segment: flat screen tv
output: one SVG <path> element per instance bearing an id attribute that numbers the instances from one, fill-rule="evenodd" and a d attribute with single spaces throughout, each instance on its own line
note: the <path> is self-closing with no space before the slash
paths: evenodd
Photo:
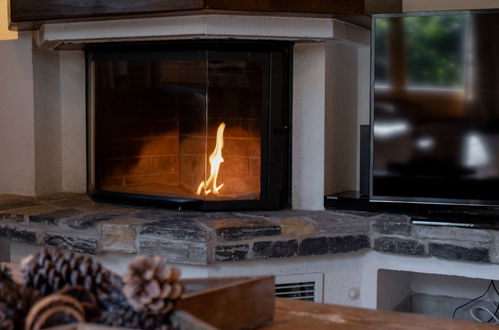
<path id="1" fill-rule="evenodd" d="M 499 205 L 499 11 L 471 11 L 416 13 L 396 15 L 376 15 L 373 19 L 372 57 L 371 148 L 371 170 L 370 201 L 381 201 L 469 205 Z"/>

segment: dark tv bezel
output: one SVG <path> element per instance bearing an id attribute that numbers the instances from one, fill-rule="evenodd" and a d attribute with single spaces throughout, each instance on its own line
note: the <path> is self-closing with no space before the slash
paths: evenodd
<path id="1" fill-rule="evenodd" d="M 487 14 L 499 13 L 499 9 L 476 9 L 454 10 L 430 11 L 420 11 L 403 13 L 381 14 L 376 14 L 372 15 L 371 26 L 371 37 L 370 62 L 371 66 L 370 71 L 370 125 L 371 129 L 370 136 L 369 175 L 369 202 L 390 203 L 406 203 L 413 204 L 467 206 L 495 207 L 499 206 L 499 200 L 485 200 L 463 199 L 439 198 L 415 197 L 386 196 L 373 195 L 374 161 L 374 89 L 375 77 L 374 73 L 375 63 L 375 55 L 374 57 L 375 47 L 376 19 L 381 18 L 400 18 L 409 17 L 432 16 L 464 15 Z"/>

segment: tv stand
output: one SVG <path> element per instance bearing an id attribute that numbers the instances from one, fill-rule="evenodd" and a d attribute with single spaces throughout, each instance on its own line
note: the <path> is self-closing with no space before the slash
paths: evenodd
<path id="1" fill-rule="evenodd" d="M 366 196 L 361 196 L 358 192 L 353 191 L 343 192 L 325 197 L 325 209 L 357 211 L 379 213 L 401 214 L 411 217 L 411 224 L 418 225 L 447 226 L 467 228 L 492 229 L 499 229 L 499 209 L 490 207 L 423 204 L 401 203 L 373 202 Z"/>
<path id="2" fill-rule="evenodd" d="M 435 226 L 458 227 L 463 228 L 486 229 L 499 229 L 499 222 L 495 223 L 489 222 L 491 223 L 481 221 L 477 222 L 464 221 L 460 220 L 451 219 L 445 220 L 447 219 L 432 218 L 412 217 L 410 222 L 414 225 L 426 225 Z"/>

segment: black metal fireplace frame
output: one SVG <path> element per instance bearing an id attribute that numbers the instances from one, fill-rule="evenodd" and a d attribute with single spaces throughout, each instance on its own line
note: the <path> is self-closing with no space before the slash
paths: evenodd
<path id="1" fill-rule="evenodd" d="M 292 42 L 277 41 L 203 40 L 187 40 L 183 41 L 116 43 L 89 44 L 85 49 L 86 60 L 87 130 L 87 191 L 90 197 L 96 200 L 117 203 L 135 204 L 184 209 L 197 209 L 209 211 L 226 210 L 268 210 L 289 208 L 291 203 L 291 132 L 292 46 Z M 98 162 L 94 141 L 95 137 L 91 62 L 96 59 L 111 59 L 126 55 L 138 59 L 150 59 L 152 53 L 156 57 L 171 51 L 197 51 L 195 50 L 246 52 L 265 52 L 269 54 L 268 76 L 269 74 L 268 103 L 262 114 L 261 161 L 261 191 L 259 200 L 210 201 L 105 191 L 97 189 L 95 172 Z"/>

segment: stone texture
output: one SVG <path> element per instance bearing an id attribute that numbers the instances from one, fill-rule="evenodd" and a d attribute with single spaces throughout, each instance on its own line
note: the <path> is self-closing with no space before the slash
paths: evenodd
<path id="1" fill-rule="evenodd" d="M 157 221 L 144 225 L 143 229 L 140 234 L 150 236 L 159 236 L 163 238 L 167 238 L 177 240 L 206 241 L 209 239 L 209 233 L 206 227 L 191 219 L 175 218 Z"/>
<path id="2" fill-rule="evenodd" d="M 137 249 L 135 244 L 136 232 L 135 228 L 131 226 L 120 224 L 106 223 L 102 225 L 101 233 L 102 249 L 103 252 L 132 253 L 136 253 Z"/>
<path id="3" fill-rule="evenodd" d="M 493 239 L 491 243 L 490 250 L 490 262 L 495 264 L 499 264 L 499 232 L 495 231 L 494 231 L 493 235 Z"/>
<path id="4" fill-rule="evenodd" d="M 0 226 L 0 237 L 4 238 L 8 238 L 9 240 L 28 243 L 35 244 L 37 243 L 37 234 L 35 231 L 15 226 Z"/>
<path id="5" fill-rule="evenodd" d="M 36 202 L 29 198 L 11 195 L 1 195 L 0 198 L 0 211 L 23 207 L 32 206 L 36 204 Z"/>
<path id="6" fill-rule="evenodd" d="M 445 226 L 415 226 L 414 229 L 416 237 L 424 239 L 442 240 L 457 241 L 462 241 L 482 243 L 489 243 L 492 239 L 492 233 L 489 231 L 477 229 L 465 228 L 461 228 Z"/>
<path id="7" fill-rule="evenodd" d="M 35 215 L 29 216 L 29 222 L 34 223 L 43 223 L 55 225 L 58 220 L 71 217 L 78 215 L 82 213 L 83 212 L 75 209 L 62 209 L 60 210 L 55 211 L 48 213 L 39 215 Z"/>
<path id="8" fill-rule="evenodd" d="M 288 241 L 280 241 L 270 242 L 272 241 L 255 242 L 252 249 L 254 257 L 259 258 L 285 258 L 292 257 L 297 255 L 298 247 L 298 240 L 290 240 Z"/>
<path id="9" fill-rule="evenodd" d="M 281 235 L 285 237 L 301 238 L 305 237 L 309 237 L 314 235 L 316 231 L 316 224 L 309 220 L 305 217 L 276 217 L 271 219 L 276 223 L 280 225 L 281 229 Z"/>
<path id="10" fill-rule="evenodd" d="M 301 243 L 299 247 L 298 253 L 300 256 L 304 256 L 321 255 L 329 253 L 329 239 L 326 237 L 320 237 L 318 238 L 312 238 L 304 239 Z"/>
<path id="11" fill-rule="evenodd" d="M 110 208 L 109 204 L 97 203 L 91 200 L 87 196 L 83 194 L 65 193 L 59 193 L 41 197 L 36 200 L 41 203 L 54 206 L 60 209 L 76 209 L 83 212 L 93 212 L 98 211 L 105 210 Z"/>
<path id="12" fill-rule="evenodd" d="M 50 205 L 30 205 L 32 206 L 28 206 L 12 209 L 1 211 L 4 214 L 14 215 L 18 217 L 22 216 L 23 218 L 28 219 L 30 215 L 31 216 L 34 215 L 38 215 L 50 213 L 59 210 L 55 207 Z"/>
<path id="13" fill-rule="evenodd" d="M 0 221 L 6 220 L 10 222 L 10 221 L 19 222 L 24 222 L 25 220 L 25 216 L 21 214 L 2 213 L 0 213 Z"/>
<path id="14" fill-rule="evenodd" d="M 425 255 L 425 246 L 421 243 L 415 240 L 409 239 L 402 239 L 394 237 L 380 237 L 374 240 L 374 251 L 393 253 L 398 254 L 421 256 Z"/>
<path id="15" fill-rule="evenodd" d="M 177 211 L 165 209 L 145 209 L 147 210 L 142 210 L 136 213 L 134 213 L 134 217 L 142 219 L 159 221 L 163 220 L 167 220 L 182 219 L 191 220 L 198 216 L 203 214 L 199 212 L 185 211 Z"/>
<path id="16" fill-rule="evenodd" d="M 316 224 L 318 233 L 331 236 L 335 235 L 358 234 L 365 234 L 369 233 L 370 227 L 370 223 L 369 218 L 355 214 L 340 212 L 323 211 L 321 212 L 313 212 L 307 217 L 310 219 Z"/>
<path id="17" fill-rule="evenodd" d="M 50 246 L 56 246 L 65 249 L 71 250 L 80 253 L 85 253 L 94 255 L 100 252 L 98 248 L 98 242 L 96 238 L 83 237 L 79 235 L 49 234 L 45 234 L 43 238 L 43 243 Z"/>
<path id="18" fill-rule="evenodd" d="M 284 258 L 296 256 L 309 256 L 351 252 L 369 248 L 371 238 L 374 251 L 407 255 L 424 256 L 428 254 L 441 258 L 456 260 L 499 263 L 499 234 L 492 230 L 465 229 L 461 228 L 411 225 L 407 216 L 350 211 L 297 211 L 205 212 L 180 211 L 115 205 L 93 202 L 84 195 L 59 194 L 40 198 L 30 198 L 0 195 L 0 237 L 12 240 L 34 244 L 56 245 L 79 252 L 95 254 L 103 252 L 157 254 L 168 257 L 171 262 L 203 265 L 211 262 L 244 260 L 255 258 Z"/>
<path id="19" fill-rule="evenodd" d="M 485 248 L 479 247 L 466 247 L 449 244 L 433 243 L 429 243 L 429 251 L 430 255 L 440 258 L 452 260 L 459 260 L 481 262 L 489 262 L 489 250 Z"/>
<path id="20" fill-rule="evenodd" d="M 241 218 L 248 218 L 250 217 L 262 219 L 272 219 L 276 218 L 295 217 L 308 217 L 311 213 L 310 211 L 300 210 L 291 210 L 287 210 L 269 211 L 270 210 L 259 211 L 237 212 L 232 213 L 232 215 Z M 317 211 L 312 212 L 316 213 Z M 227 218 L 229 217 L 224 217 Z"/>
<path id="21" fill-rule="evenodd" d="M 408 217 L 392 215 L 382 215 L 378 217 L 377 216 L 372 228 L 378 233 L 386 235 L 411 236 L 412 232 L 412 226 Z"/>
<path id="22" fill-rule="evenodd" d="M 122 215 L 122 212 L 116 211 L 97 211 L 99 212 L 84 213 L 83 215 L 69 218 L 65 219 L 64 223 L 68 224 L 71 228 L 78 229 L 85 229 L 94 228 L 99 223 L 113 219 L 115 217 Z"/>
<path id="23" fill-rule="evenodd" d="M 368 248 L 370 247 L 369 237 L 365 235 L 347 235 L 349 236 L 336 237 L 332 237 L 328 239 L 329 253 L 344 253 L 356 251 Z"/>
<path id="24" fill-rule="evenodd" d="M 268 236 L 276 236 L 281 234 L 281 229 L 279 225 L 277 225 L 270 221 L 265 219 L 255 219 L 249 218 L 245 219 L 237 218 L 226 218 L 224 219 L 216 219 L 210 222 L 210 226 L 214 229 L 217 236 L 220 240 L 230 241 L 251 239 Z"/>
<path id="25" fill-rule="evenodd" d="M 247 257 L 249 250 L 249 245 L 246 244 L 242 245 L 237 245 L 217 246 L 215 249 L 215 261 L 221 262 L 226 261 L 238 261 L 247 259 Z"/>
<path id="26" fill-rule="evenodd" d="M 372 212 L 368 211 L 364 211 L 348 210 L 340 210 L 336 211 L 339 212 L 345 215 L 351 215 L 357 217 L 362 217 L 367 219 L 368 218 L 372 218 L 376 216 L 379 216 L 379 213 Z M 325 211 L 328 212 L 330 211 Z"/>
<path id="27" fill-rule="evenodd" d="M 147 255 L 157 255 L 165 257 L 169 261 L 178 263 L 191 264 L 205 265 L 209 262 L 208 258 L 207 245 L 203 243 L 197 243 L 182 241 L 175 241 L 153 237 L 139 237 L 139 253 Z"/>

